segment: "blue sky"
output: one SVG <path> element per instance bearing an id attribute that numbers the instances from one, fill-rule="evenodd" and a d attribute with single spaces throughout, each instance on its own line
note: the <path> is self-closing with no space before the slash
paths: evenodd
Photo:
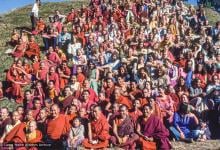
<path id="1" fill-rule="evenodd" d="M 36 1 L 34 0 L 0 0 L 0 14 L 5 13 L 13 9 L 25 6 L 25 5 L 32 4 Z M 55 2 L 66 1 L 68 0 L 40 0 L 43 2 Z M 197 1 L 198 0 L 186 0 L 190 3 L 194 5 L 196 5 Z"/>
<path id="2" fill-rule="evenodd" d="M 0 14 L 5 13 L 13 9 L 25 6 L 25 5 L 32 4 L 36 1 L 34 0 L 0 0 Z M 67 0 L 40 0 L 43 2 L 56 2 L 65 1 Z"/>

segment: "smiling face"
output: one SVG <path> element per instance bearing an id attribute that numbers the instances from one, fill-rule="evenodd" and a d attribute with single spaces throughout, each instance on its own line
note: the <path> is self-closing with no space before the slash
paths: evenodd
<path id="1" fill-rule="evenodd" d="M 4 119 L 3 120 L 7 118 L 9 114 L 8 110 L 6 108 L 2 108 L 0 111 L 0 118 Z"/>
<path id="2" fill-rule="evenodd" d="M 15 123 L 13 124 L 17 123 L 17 122 L 20 118 L 20 114 L 16 111 L 14 111 L 12 115 L 12 121 Z"/>
<path id="3" fill-rule="evenodd" d="M 75 127 L 79 127 L 81 123 L 79 119 L 77 118 L 73 120 L 73 126 Z"/>
<path id="4" fill-rule="evenodd" d="M 152 111 L 152 109 L 148 106 L 144 106 L 143 109 L 143 114 L 145 117 L 149 117 L 151 115 Z"/>
<path id="5" fill-rule="evenodd" d="M 99 107 L 94 107 L 92 112 L 92 116 L 93 115 L 95 119 L 99 119 L 101 115 L 101 111 Z"/>
<path id="6" fill-rule="evenodd" d="M 126 106 L 121 106 L 119 109 L 120 114 L 121 118 L 125 119 L 126 118 L 128 114 L 128 110 Z"/>
<path id="7" fill-rule="evenodd" d="M 39 118 L 42 120 L 46 119 L 47 115 L 47 113 L 46 109 L 42 109 L 41 111 L 40 109 Z"/>
<path id="8" fill-rule="evenodd" d="M 35 121 L 31 121 L 29 125 L 28 124 L 28 129 L 30 133 L 34 132 L 35 130 L 36 132 L 37 126 Z"/>
<path id="9" fill-rule="evenodd" d="M 51 111 L 51 115 L 53 118 L 57 118 L 59 116 L 60 112 L 60 110 L 58 106 L 56 105 L 52 105 L 51 108 L 50 113 Z"/>

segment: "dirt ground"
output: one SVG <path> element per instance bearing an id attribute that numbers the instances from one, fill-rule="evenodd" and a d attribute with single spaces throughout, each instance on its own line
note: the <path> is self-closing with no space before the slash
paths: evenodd
<path id="1" fill-rule="evenodd" d="M 220 140 L 209 140 L 205 142 L 197 142 L 191 143 L 189 144 L 190 143 L 178 142 L 172 142 L 173 150 L 220 150 Z"/>

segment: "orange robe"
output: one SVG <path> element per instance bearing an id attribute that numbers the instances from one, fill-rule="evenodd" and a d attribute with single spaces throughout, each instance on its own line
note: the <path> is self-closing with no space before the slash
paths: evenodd
<path id="1" fill-rule="evenodd" d="M 67 116 L 62 114 L 61 114 L 55 119 L 49 119 L 47 125 L 47 134 L 49 138 L 53 140 L 57 140 L 61 138 L 62 135 L 64 135 L 68 134 L 68 132 L 70 128 L 69 120 Z"/>
<path id="2" fill-rule="evenodd" d="M 37 75 L 36 74 L 37 72 L 40 68 L 40 62 L 34 62 L 32 65 L 32 67 L 33 71 L 32 69 L 33 74 Z"/>
<path id="3" fill-rule="evenodd" d="M 141 115 L 142 117 L 142 112 L 139 110 L 135 111 L 131 111 L 129 114 L 129 115 L 133 121 L 135 124 L 136 122 Z"/>
<path id="4" fill-rule="evenodd" d="M 25 55 L 29 58 L 34 57 L 32 56 L 37 56 L 39 59 L 40 55 L 40 49 L 39 45 L 35 42 L 29 42 L 27 49 L 25 52 Z"/>
<path id="5" fill-rule="evenodd" d="M 60 87 L 59 83 L 60 85 L 59 80 L 59 75 L 56 73 L 52 73 L 54 74 L 49 74 L 49 80 L 50 80 L 54 81 L 55 85 L 55 88 L 58 92 L 60 88 Z"/>
<path id="6" fill-rule="evenodd" d="M 45 31 L 44 30 L 46 26 L 46 24 L 42 21 L 43 22 L 39 21 L 37 23 L 36 30 L 39 32 Z"/>
<path id="7" fill-rule="evenodd" d="M 60 81 L 60 89 L 64 89 L 64 88 L 68 83 L 68 79 L 67 78 L 59 77 Z M 61 69 L 64 75 L 69 76 L 71 75 L 71 70 L 67 67 L 66 67 L 62 69 L 61 67 Z"/>
<path id="8" fill-rule="evenodd" d="M 25 131 L 24 133 L 25 127 L 26 125 L 23 123 L 21 123 L 17 125 L 5 136 L 4 141 L 4 143 L 18 143 L 22 144 L 20 143 L 24 143 L 26 142 L 26 138 Z"/>
<path id="9" fill-rule="evenodd" d="M 104 115 L 100 115 L 102 116 L 97 120 L 93 120 L 91 123 L 92 137 L 93 140 L 97 140 L 100 141 L 96 144 L 92 144 L 88 142 L 90 141 L 87 139 L 84 140 L 82 144 L 85 148 L 96 149 L 106 148 L 107 147 L 109 142 L 108 141 L 110 137 L 109 132 L 109 125 L 106 118 L 105 119 Z"/>
<path id="10" fill-rule="evenodd" d="M 76 116 L 77 118 L 77 114 L 75 113 L 71 114 L 69 114 L 67 115 L 70 125 L 71 123 Z"/>
<path id="11" fill-rule="evenodd" d="M 83 73 L 79 73 L 77 76 L 77 80 L 80 84 L 81 85 L 82 85 L 85 79 L 85 75 L 84 77 Z"/>
<path id="12" fill-rule="evenodd" d="M 21 103 L 23 102 L 24 94 L 22 90 L 22 88 L 20 84 L 17 84 L 11 81 L 23 82 L 22 76 L 18 74 L 17 76 L 13 76 L 12 74 L 13 68 L 11 68 L 8 72 L 6 76 L 7 81 L 9 81 L 11 85 L 6 91 L 6 93 L 7 93 L 13 97 L 13 99 L 14 97 L 17 103 Z"/>
<path id="13" fill-rule="evenodd" d="M 120 96 L 117 100 L 116 98 L 116 103 L 125 105 L 129 108 L 127 109 L 131 109 L 132 108 L 132 104 L 130 100 L 126 97 L 122 96 Z"/>
<path id="14" fill-rule="evenodd" d="M 36 137 L 32 139 L 28 139 L 27 137 L 27 143 L 31 143 L 32 144 L 36 143 L 40 143 L 43 136 L 41 132 L 42 131 L 36 130 Z"/>
<path id="15" fill-rule="evenodd" d="M 139 141 L 142 147 L 142 149 L 147 150 L 156 150 L 157 148 L 156 147 L 156 143 L 155 142 L 147 141 L 141 137 L 140 136 Z"/>
<path id="16" fill-rule="evenodd" d="M 31 145 L 32 144 L 36 144 L 41 143 L 42 137 L 43 137 L 41 131 L 37 130 L 36 131 L 36 136 L 31 138 L 32 139 L 28 138 L 28 135 L 30 134 L 26 134 L 26 137 L 27 141 L 26 141 L 29 145 L 30 143 L 30 146 L 27 147 L 23 150 L 38 150 L 38 147 L 32 146 Z"/>

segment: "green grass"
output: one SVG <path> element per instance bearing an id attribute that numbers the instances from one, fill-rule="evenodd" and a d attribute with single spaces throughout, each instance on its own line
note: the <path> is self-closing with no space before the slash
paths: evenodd
<path id="1" fill-rule="evenodd" d="M 0 45 L 0 64 L 1 62 L 0 69 L 0 80 L 5 80 L 5 75 L 7 75 L 3 72 L 10 67 L 13 62 L 13 60 L 11 57 L 4 53 L 8 48 L 14 48 L 6 44 L 9 40 L 10 42 L 11 33 L 14 28 L 21 27 L 26 27 L 30 28 L 31 24 L 29 14 L 31 10 L 32 6 L 29 5 L 22 8 L 16 9 L 16 10 L 2 16 L 0 16 Z M 55 10 L 59 10 L 62 14 L 68 14 L 73 6 L 73 8 L 78 8 L 83 4 L 85 4 L 89 1 L 85 0 L 79 0 L 77 1 L 72 2 L 52 3 L 43 3 L 40 9 L 39 15 L 44 18 L 45 21 L 48 22 L 48 16 L 54 13 Z M 11 101 L 6 98 L 2 99 L 4 100 L 0 100 L 0 107 L 7 107 L 12 111 L 18 106 L 13 100 Z M 37 35 L 36 39 L 41 45 L 42 47 L 42 38 L 38 36 Z"/>

